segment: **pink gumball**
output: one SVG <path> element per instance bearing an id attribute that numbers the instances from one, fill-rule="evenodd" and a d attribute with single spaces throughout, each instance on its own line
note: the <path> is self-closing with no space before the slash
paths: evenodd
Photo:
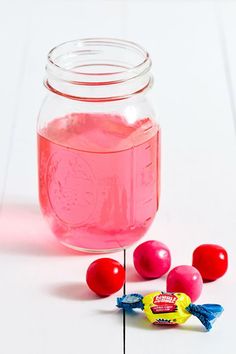
<path id="1" fill-rule="evenodd" d="M 167 291 L 170 292 L 182 292 L 186 294 L 190 297 L 192 302 L 194 302 L 198 299 L 200 295 L 202 290 L 203 282 L 201 275 L 197 269 L 195 267 L 187 265 L 183 265 L 173 268 L 169 273 L 167 279 Z"/>
<path id="2" fill-rule="evenodd" d="M 134 264 L 136 270 L 143 278 L 150 279 L 158 278 L 165 274 L 169 270 L 171 263 L 171 256 L 168 247 L 164 244 L 154 240 L 150 240 L 152 241 L 147 241 L 139 245 L 135 250 L 133 254 L 133 258 Z"/>

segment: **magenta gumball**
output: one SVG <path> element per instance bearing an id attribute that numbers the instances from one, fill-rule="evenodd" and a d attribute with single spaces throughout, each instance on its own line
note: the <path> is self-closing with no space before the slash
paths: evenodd
<path id="1" fill-rule="evenodd" d="M 167 291 L 170 292 L 182 292 L 186 294 L 190 297 L 192 302 L 196 301 L 199 297 L 201 293 L 202 289 L 203 283 L 202 277 L 198 270 L 194 267 L 189 265 L 183 265 L 173 268 L 169 273 L 167 279 Z"/>
<path id="2" fill-rule="evenodd" d="M 165 274 L 169 270 L 171 263 L 171 257 L 170 252 L 167 246 L 160 242 L 154 240 L 150 240 L 145 242 L 141 244 L 134 250 L 133 257 L 134 265 L 136 270 L 143 278 L 147 279 L 151 279 L 158 278 Z"/>

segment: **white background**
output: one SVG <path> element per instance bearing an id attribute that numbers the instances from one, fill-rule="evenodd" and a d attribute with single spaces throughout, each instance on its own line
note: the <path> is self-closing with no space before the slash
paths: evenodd
<path id="1" fill-rule="evenodd" d="M 234 353 L 235 342 L 236 242 L 236 138 L 236 1 L 160 1 L 156 0 L 122 1 L 63 0 L 21 1 L 6 1 L 0 0 L 0 96 L 1 108 L 0 133 L 0 354 L 64 354 L 86 353 L 123 354 L 123 314 L 115 309 L 115 296 L 98 300 L 85 286 L 85 271 L 95 256 L 77 254 L 60 246 L 50 232 L 39 212 L 37 203 L 37 175 L 35 125 L 40 105 L 45 93 L 42 85 L 46 55 L 50 48 L 63 41 L 82 37 L 99 36 L 114 36 L 136 41 L 148 49 L 153 60 L 153 71 L 156 78 L 152 98 L 160 117 L 162 129 L 162 185 L 160 210 L 145 239 L 157 239 L 167 244 L 172 250 L 172 266 L 191 263 L 192 250 L 201 243 L 219 243 L 228 250 L 230 262 L 227 275 L 213 283 L 205 284 L 199 303 L 214 302 L 222 304 L 226 310 L 215 324 L 211 333 L 205 333 L 197 319 L 191 318 L 187 324 L 174 329 L 151 327 L 142 313 L 135 316 L 126 316 L 125 337 L 126 354 L 150 354 L 159 352 L 180 354 L 199 353 L 229 354 Z M 165 289 L 165 278 L 146 282 L 137 276 L 132 267 L 132 248 L 127 253 L 127 292 L 134 291 L 144 293 L 158 289 Z M 123 253 L 115 253 L 111 256 L 123 263 Z"/>

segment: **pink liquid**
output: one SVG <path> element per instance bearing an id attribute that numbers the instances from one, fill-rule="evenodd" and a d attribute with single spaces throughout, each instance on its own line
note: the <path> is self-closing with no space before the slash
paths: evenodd
<path id="1" fill-rule="evenodd" d="M 158 208 L 159 196 L 159 129 L 148 117 L 131 125 L 121 116 L 102 114 L 74 114 L 55 119 L 39 132 L 38 137 L 39 165 L 39 192 L 41 208 L 48 220 L 54 233 L 62 243 L 78 249 L 95 250 L 112 250 L 124 248 L 138 240 L 146 231 L 150 225 Z"/>

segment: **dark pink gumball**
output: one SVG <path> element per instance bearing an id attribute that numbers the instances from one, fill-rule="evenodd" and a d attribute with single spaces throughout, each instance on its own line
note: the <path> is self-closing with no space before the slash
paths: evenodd
<path id="1" fill-rule="evenodd" d="M 186 294 L 190 297 L 192 302 L 194 302 L 198 299 L 200 295 L 202 290 L 203 282 L 202 277 L 198 270 L 194 267 L 189 265 L 183 265 L 173 268 L 169 273 L 167 279 L 167 291 L 170 292 L 182 292 Z"/>
<path id="2" fill-rule="evenodd" d="M 158 278 L 165 274 L 169 270 L 171 263 L 171 257 L 170 252 L 167 246 L 160 242 L 154 240 L 150 240 L 145 242 L 141 244 L 134 250 L 133 257 L 134 265 L 136 270 L 143 278 L 150 279 Z"/>

